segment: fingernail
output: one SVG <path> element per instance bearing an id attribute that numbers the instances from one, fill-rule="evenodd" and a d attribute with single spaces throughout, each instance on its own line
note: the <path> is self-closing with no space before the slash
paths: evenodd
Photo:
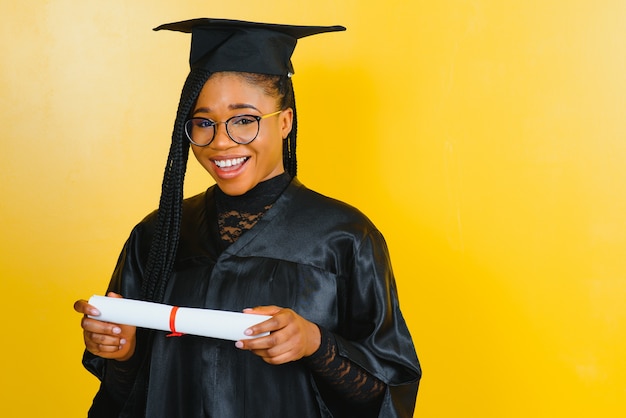
<path id="1" fill-rule="evenodd" d="M 244 345 L 243 342 L 239 341 L 238 340 L 235 344 L 236 347 L 241 349 L 241 347 L 242 349 Z"/>
<path id="2" fill-rule="evenodd" d="M 97 309 L 93 308 L 89 310 L 89 314 L 93 316 L 99 316 L 100 314 L 100 313 Z"/>
<path id="3" fill-rule="evenodd" d="M 119 334 L 121 333 L 121 329 L 118 327 L 114 327 L 113 326 L 112 331 L 115 334 Z"/>
<path id="4" fill-rule="evenodd" d="M 246 329 L 244 332 L 245 335 L 252 335 L 253 333 L 254 332 L 250 329 Z"/>
<path id="5" fill-rule="evenodd" d="M 125 339 L 121 339 L 120 341 L 120 345 L 122 345 L 126 344 L 126 340 Z"/>

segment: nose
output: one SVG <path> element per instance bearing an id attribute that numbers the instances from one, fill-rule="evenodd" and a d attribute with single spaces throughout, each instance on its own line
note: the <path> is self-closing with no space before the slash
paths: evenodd
<path id="1" fill-rule="evenodd" d="M 213 149 L 227 149 L 237 145 L 230 137 L 226 129 L 226 125 L 224 122 L 220 122 L 215 125 L 215 135 L 213 140 L 210 145 Z"/>

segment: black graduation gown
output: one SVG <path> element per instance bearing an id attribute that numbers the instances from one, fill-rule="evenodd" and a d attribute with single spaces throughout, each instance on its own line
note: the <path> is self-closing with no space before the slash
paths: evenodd
<path id="1" fill-rule="evenodd" d="M 213 186 L 205 192 L 184 201 L 180 243 L 173 275 L 167 287 L 164 303 L 180 306 L 239 311 L 247 307 L 274 305 L 291 308 L 305 318 L 332 332 L 336 337 L 340 355 L 348 358 L 388 385 L 378 417 L 412 417 L 421 372 L 410 334 L 399 309 L 395 284 L 385 241 L 373 224 L 359 210 L 311 191 L 295 178 L 256 225 L 223 251 L 218 239 Z M 126 364 L 93 356 L 86 351 L 83 364 L 103 382 L 91 408 L 90 416 L 117 416 L 119 407 L 124 404 L 121 416 L 143 416 L 143 407 L 147 417 L 280 418 L 350 417 L 350 410 L 315 380 L 303 360 L 277 366 L 267 364 L 254 354 L 235 348 L 234 342 L 188 335 L 168 338 L 165 332 L 151 332 L 151 344 L 145 342 L 147 331 L 138 329 L 138 346 L 134 359 Z M 154 212 L 134 228 L 119 258 L 109 289 L 129 298 L 140 298 L 141 283 L 155 218 Z M 134 382 L 138 359 L 147 352 L 148 382 Z"/>

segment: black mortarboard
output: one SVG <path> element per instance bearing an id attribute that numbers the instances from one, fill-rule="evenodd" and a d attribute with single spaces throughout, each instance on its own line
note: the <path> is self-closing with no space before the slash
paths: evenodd
<path id="1" fill-rule="evenodd" d="M 226 71 L 233 71 L 277 75 L 285 75 L 294 73 L 290 59 L 299 38 L 322 33 L 346 30 L 344 26 L 303 26 L 261 23 L 223 19 L 201 18 L 160 25 L 153 30 L 170 30 L 192 34 L 190 61 L 191 68 L 202 68 L 211 72 Z"/>

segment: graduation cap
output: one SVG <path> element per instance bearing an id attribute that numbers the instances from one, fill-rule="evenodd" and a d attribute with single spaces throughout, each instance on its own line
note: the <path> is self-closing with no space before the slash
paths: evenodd
<path id="1" fill-rule="evenodd" d="M 191 33 L 192 37 L 190 59 L 190 68 L 202 68 L 211 72 L 226 71 L 248 72 L 275 75 L 290 75 L 294 73 L 290 58 L 293 53 L 298 39 L 311 35 L 346 30 L 344 26 L 303 26 L 250 22 L 246 21 L 223 19 L 200 18 L 160 25 L 153 30 L 167 30 Z"/>

